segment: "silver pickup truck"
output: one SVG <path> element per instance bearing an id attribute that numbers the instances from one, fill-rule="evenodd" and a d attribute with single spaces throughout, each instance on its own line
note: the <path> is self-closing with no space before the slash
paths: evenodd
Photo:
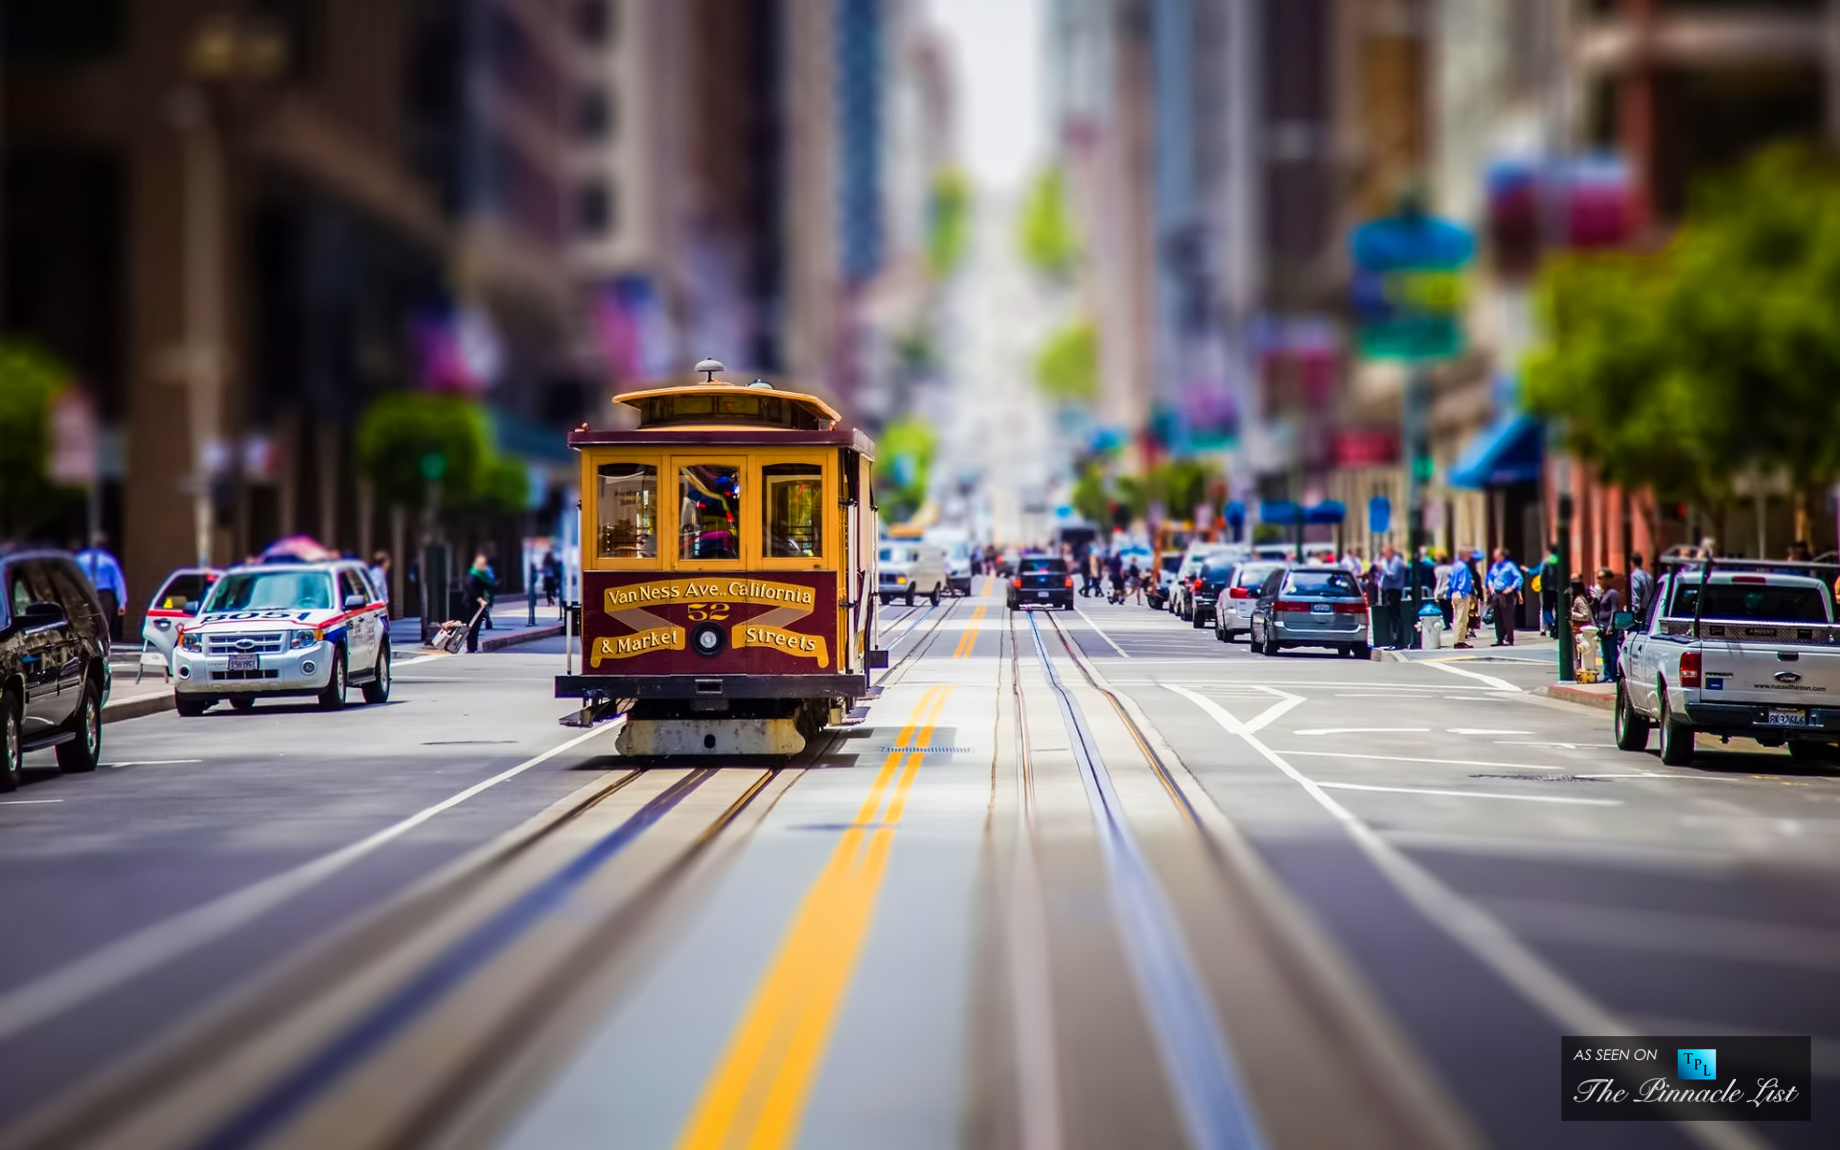
<path id="1" fill-rule="evenodd" d="M 1645 751 L 1652 727 L 1659 727 L 1662 762 L 1679 767 L 1692 761 L 1695 733 L 1752 738 L 1766 746 L 1784 746 L 1797 758 L 1835 758 L 1840 738 L 1840 626 L 1835 625 L 1833 593 L 1821 578 L 1781 570 L 1790 565 L 1720 560 L 1707 567 L 1676 569 L 1660 581 L 1646 618 L 1637 621 L 1623 640 L 1615 717 L 1616 744 L 1625 751 Z"/>

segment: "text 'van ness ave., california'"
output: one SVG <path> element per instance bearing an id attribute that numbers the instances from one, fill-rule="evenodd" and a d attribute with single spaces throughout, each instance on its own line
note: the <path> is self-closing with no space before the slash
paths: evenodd
<path id="1" fill-rule="evenodd" d="M 606 588 L 604 598 L 607 611 L 651 604 L 678 602 L 721 601 L 812 607 L 816 603 L 813 588 L 798 585 L 739 579 L 700 579 L 666 580 Z"/>

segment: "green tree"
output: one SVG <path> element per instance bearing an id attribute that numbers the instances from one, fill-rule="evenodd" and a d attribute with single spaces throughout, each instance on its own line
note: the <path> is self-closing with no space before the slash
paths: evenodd
<path id="1" fill-rule="evenodd" d="M 1748 472 L 1785 471 L 1799 489 L 1840 475 L 1840 308 L 1840 169 L 1801 150 L 1774 150 L 1699 189 L 1672 244 L 1654 256 L 1577 256 L 1555 262 L 1541 278 L 1545 342 L 1525 365 L 1525 400 L 1533 412 L 1562 419 L 1566 445 L 1613 482 L 1716 508 L 1730 499 L 1734 479 Z"/>
<path id="2" fill-rule="evenodd" d="M 384 502 L 416 510 L 424 506 L 433 479 L 440 482 L 443 501 L 453 506 L 487 501 L 503 475 L 494 477 L 495 451 L 489 422 L 481 406 L 464 398 L 416 392 L 399 392 L 379 398 L 366 409 L 357 428 L 358 462 Z"/>
<path id="3" fill-rule="evenodd" d="M 1089 319 L 1081 319 L 1056 332 L 1039 352 L 1035 364 L 1036 383 L 1045 397 L 1060 403 L 1089 403 L 1097 399 L 1099 380 L 1099 335 L 1097 326 Z"/>
<path id="4" fill-rule="evenodd" d="M 928 226 L 928 265 L 933 277 L 941 279 L 948 277 L 961 265 L 969 243 L 971 219 L 970 185 L 964 174 L 956 169 L 946 169 L 934 178 L 930 200 Z"/>
<path id="5" fill-rule="evenodd" d="M 1070 274 L 1081 253 L 1081 243 L 1077 229 L 1067 207 L 1063 176 L 1059 168 L 1049 168 L 1038 175 L 1021 210 L 1018 222 L 1018 244 L 1023 257 L 1032 268 L 1046 276 L 1061 278 Z"/>
<path id="6" fill-rule="evenodd" d="M 80 492 L 51 482 L 47 471 L 51 447 L 49 419 L 51 399 L 72 380 L 68 369 L 37 347 L 13 341 L 0 343 L 0 539 L 25 539 L 41 533 L 73 514 L 80 501 Z"/>
<path id="7" fill-rule="evenodd" d="M 1082 469 L 1073 487 L 1070 498 L 1070 504 L 1081 518 L 1091 523 L 1109 525 L 1110 507 L 1110 496 L 1104 472 L 1096 463 L 1088 463 Z"/>
<path id="8" fill-rule="evenodd" d="M 923 504 L 929 489 L 930 471 L 936 450 L 936 437 L 930 424 L 916 417 L 908 416 L 890 423 L 879 438 L 877 478 L 878 500 L 883 521 L 892 524 L 910 519 Z"/>

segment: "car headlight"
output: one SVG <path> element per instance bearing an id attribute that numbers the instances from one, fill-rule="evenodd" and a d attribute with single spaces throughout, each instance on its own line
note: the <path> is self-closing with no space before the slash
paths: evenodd
<path id="1" fill-rule="evenodd" d="M 182 632 L 179 639 L 180 646 L 187 651 L 201 654 L 203 650 L 203 636 L 196 632 Z"/>
<path id="2" fill-rule="evenodd" d="M 301 649 L 315 645 L 323 639 L 323 629 L 305 629 L 297 628 L 290 631 L 289 649 Z"/>
<path id="3" fill-rule="evenodd" d="M 905 575 L 897 575 L 895 579 L 897 584 L 903 584 L 907 581 Z"/>

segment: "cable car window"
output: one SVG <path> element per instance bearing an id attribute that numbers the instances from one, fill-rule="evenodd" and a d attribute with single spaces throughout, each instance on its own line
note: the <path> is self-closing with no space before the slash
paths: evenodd
<path id="1" fill-rule="evenodd" d="M 682 466 L 679 470 L 679 496 L 680 502 L 678 556 L 680 560 L 736 560 L 740 558 L 740 469 L 734 466 L 704 464 Z"/>
<path id="2" fill-rule="evenodd" d="M 762 467 L 764 520 L 767 534 L 767 555 L 774 558 L 815 558 L 822 555 L 822 519 L 823 469 L 817 464 L 784 463 L 767 465 Z"/>
<path id="3" fill-rule="evenodd" d="M 658 483 L 657 467 L 650 464 L 624 462 L 601 465 L 598 470 L 598 555 L 604 559 L 652 559 L 657 557 L 657 517 Z"/>

